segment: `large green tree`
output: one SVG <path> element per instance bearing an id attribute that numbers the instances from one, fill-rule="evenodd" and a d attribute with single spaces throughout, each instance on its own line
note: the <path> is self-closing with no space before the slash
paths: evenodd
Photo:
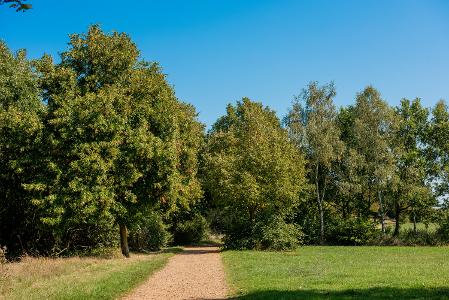
<path id="1" fill-rule="evenodd" d="M 78 245 L 93 239 L 94 244 L 105 243 L 111 240 L 109 236 L 113 224 L 119 224 L 122 251 L 125 256 L 129 255 L 127 240 L 127 227 L 135 221 L 139 211 L 143 211 L 151 207 L 158 207 L 168 211 L 188 204 L 201 196 L 201 190 L 196 178 L 196 155 L 202 135 L 202 126 L 196 120 L 196 114 L 192 107 L 179 102 L 158 65 L 140 60 L 138 49 L 126 34 L 120 33 L 105 34 L 98 26 L 92 26 L 86 34 L 71 34 L 69 49 L 61 54 L 61 62 L 55 65 L 47 55 L 36 62 L 44 97 L 48 107 L 46 122 L 46 144 L 48 156 L 45 162 L 48 173 L 27 186 L 29 190 L 40 193 L 33 202 L 47 213 L 41 218 L 45 223 L 55 226 L 62 235 L 69 234 L 63 247 L 70 247 L 69 242 L 79 235 Z M 86 232 L 100 230 L 106 232 L 103 239 L 101 234 L 96 233 L 91 237 L 85 237 Z"/>
<path id="2" fill-rule="evenodd" d="M 39 97 L 39 91 L 36 77 L 33 73 L 30 62 L 26 58 L 26 53 L 22 50 L 13 55 L 3 42 L 0 42 L 0 245 L 6 245 L 12 254 L 29 250 L 29 245 L 35 243 L 40 236 L 40 232 L 36 218 L 37 211 L 30 203 L 31 199 L 28 194 L 23 188 L 22 183 L 32 180 L 38 173 L 35 165 L 42 136 L 43 125 L 42 118 L 45 113 L 45 108 Z"/>
<path id="3" fill-rule="evenodd" d="M 310 181 L 313 182 L 315 189 L 315 199 L 319 210 L 320 228 L 320 243 L 324 242 L 325 229 L 324 210 L 327 189 L 330 183 L 333 163 L 340 158 L 343 150 L 343 144 L 340 139 L 340 132 L 336 122 L 337 115 L 333 99 L 336 94 L 333 84 L 320 86 L 315 82 L 311 82 L 298 98 L 296 96 L 293 106 L 287 116 L 286 121 L 290 136 L 297 146 L 299 150 L 304 152 L 306 155 Z"/>
<path id="4" fill-rule="evenodd" d="M 282 128 L 279 120 L 273 111 L 259 103 L 253 102 L 245 98 L 234 106 L 227 106 L 227 114 L 219 119 L 213 126 L 207 137 L 207 143 L 204 158 L 204 185 L 214 202 L 219 204 L 222 209 L 227 211 L 229 220 L 226 230 L 226 245 L 230 247 L 251 248 L 263 246 L 264 234 L 261 230 L 274 221 L 279 228 L 288 228 L 285 223 L 301 200 L 300 194 L 306 186 L 304 163 L 304 158 L 290 141 L 286 130 Z"/>

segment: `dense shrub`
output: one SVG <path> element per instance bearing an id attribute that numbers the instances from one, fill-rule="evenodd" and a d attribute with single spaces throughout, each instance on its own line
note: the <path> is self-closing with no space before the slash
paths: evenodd
<path id="1" fill-rule="evenodd" d="M 254 227 L 255 226 L 241 219 L 237 218 L 231 218 L 226 222 L 224 231 L 225 235 L 223 240 L 225 249 L 230 249 L 242 250 L 247 249 L 252 249 L 256 248 L 257 244 L 257 239 Z"/>
<path id="2" fill-rule="evenodd" d="M 197 243 L 201 241 L 205 236 L 207 232 L 208 228 L 208 224 L 205 218 L 201 214 L 196 214 L 193 218 L 189 220 L 181 221 L 174 229 L 174 243 L 177 245 L 184 245 L 188 244 Z"/>
<path id="3" fill-rule="evenodd" d="M 147 215 L 142 217 L 134 226 L 130 228 L 129 233 L 129 243 L 130 247 L 134 250 L 147 250 L 154 251 L 159 250 L 170 242 L 172 238 L 172 236 L 168 230 L 162 219 L 161 215 L 155 212 L 151 212 Z"/>
<path id="4" fill-rule="evenodd" d="M 449 242 L 449 213 L 446 211 L 442 211 L 440 214 L 438 221 L 439 228 L 437 229 L 437 233 L 442 241 Z"/>
<path id="5" fill-rule="evenodd" d="M 275 218 L 271 221 L 263 225 L 261 223 L 261 248 L 268 250 L 289 250 L 297 248 L 301 243 L 302 245 L 304 235 L 299 226 L 295 224 L 290 224 L 286 223 L 280 218 Z"/>
<path id="6" fill-rule="evenodd" d="M 299 245 L 303 244 L 304 234 L 301 229 L 301 227 L 296 224 L 287 223 L 278 215 L 267 220 L 263 220 L 253 223 L 241 223 L 235 222 L 229 226 L 224 239 L 224 246 L 228 249 L 248 249 L 271 250 L 289 250 L 297 248 Z"/>
<path id="7" fill-rule="evenodd" d="M 433 246 L 445 244 L 438 232 L 425 230 L 426 229 L 417 229 L 416 233 L 413 229 L 406 229 L 402 230 L 398 236 L 393 236 L 387 233 L 383 235 L 379 232 L 376 238 L 369 243 L 373 245 L 386 246 Z"/>
<path id="8" fill-rule="evenodd" d="M 331 244 L 344 245 L 363 245 L 368 243 L 375 237 L 376 231 L 374 225 L 371 221 L 358 218 L 356 219 L 334 219 L 328 226 L 328 230 L 326 238 L 326 241 Z"/>

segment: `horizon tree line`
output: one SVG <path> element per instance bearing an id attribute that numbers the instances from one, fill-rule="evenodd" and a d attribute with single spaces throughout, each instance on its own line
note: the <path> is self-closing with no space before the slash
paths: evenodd
<path id="1" fill-rule="evenodd" d="M 402 99 L 398 106 L 391 107 L 374 87 L 368 86 L 355 96 L 355 104 L 336 108 L 334 101 L 336 90 L 333 83 L 322 85 L 313 81 L 294 99 L 287 115 L 282 120 L 268 107 L 247 98 L 228 105 L 225 115 L 219 118 L 208 132 L 198 120 L 196 108 L 179 100 L 158 63 L 143 60 L 137 47 L 125 33 L 104 33 L 99 26 L 91 26 L 87 33 L 71 35 L 68 49 L 60 54 L 60 62 L 56 64 L 48 54 L 37 60 L 28 60 L 24 49 L 13 54 L 2 41 L 0 48 L 0 245 L 6 245 L 12 254 L 66 255 L 103 247 L 112 247 L 120 242 L 123 255 L 129 256 L 128 239 L 159 237 L 156 248 L 171 239 L 161 236 L 181 236 L 207 226 L 225 234 L 225 248 L 289 249 L 302 244 L 364 244 L 374 236 L 379 223 L 381 235 L 387 234 L 386 217 L 396 220 L 393 236 L 399 236 L 402 223 L 408 218 L 416 226 L 417 221 L 432 222 L 433 208 L 449 191 L 449 111 L 446 102 L 440 101 L 431 109 L 424 107 L 419 99 Z"/>

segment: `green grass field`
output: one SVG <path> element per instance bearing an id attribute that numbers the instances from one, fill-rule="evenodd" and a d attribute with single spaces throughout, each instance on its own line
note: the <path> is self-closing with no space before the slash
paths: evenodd
<path id="1" fill-rule="evenodd" d="M 236 299 L 244 300 L 255 299 L 407 299 L 449 299 L 449 247 L 330 247 L 307 246 L 292 252 L 224 251 L 223 256 L 228 279 Z"/>
<path id="2" fill-rule="evenodd" d="M 11 263 L 4 265 L 0 265 L 0 299 L 99 299 L 114 299 L 129 291 L 147 278 L 152 273 L 165 265 L 171 255 L 180 249 L 174 249 L 165 253 L 153 254 L 134 254 L 128 259 L 121 257 L 107 259 L 95 258 L 81 258 L 77 257 L 53 259 L 39 258 L 27 258 L 18 263 Z"/>

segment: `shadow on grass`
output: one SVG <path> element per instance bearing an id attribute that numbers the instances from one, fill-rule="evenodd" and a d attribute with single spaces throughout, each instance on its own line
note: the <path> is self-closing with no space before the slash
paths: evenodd
<path id="1" fill-rule="evenodd" d="M 259 300 L 272 299 L 281 300 L 304 299 L 449 299 L 449 288 L 410 288 L 412 289 L 402 288 L 376 287 L 375 288 L 365 289 L 354 289 L 338 291 L 318 290 L 307 290 L 285 291 L 259 291 L 240 296 L 237 296 L 230 299 L 239 300 Z"/>

